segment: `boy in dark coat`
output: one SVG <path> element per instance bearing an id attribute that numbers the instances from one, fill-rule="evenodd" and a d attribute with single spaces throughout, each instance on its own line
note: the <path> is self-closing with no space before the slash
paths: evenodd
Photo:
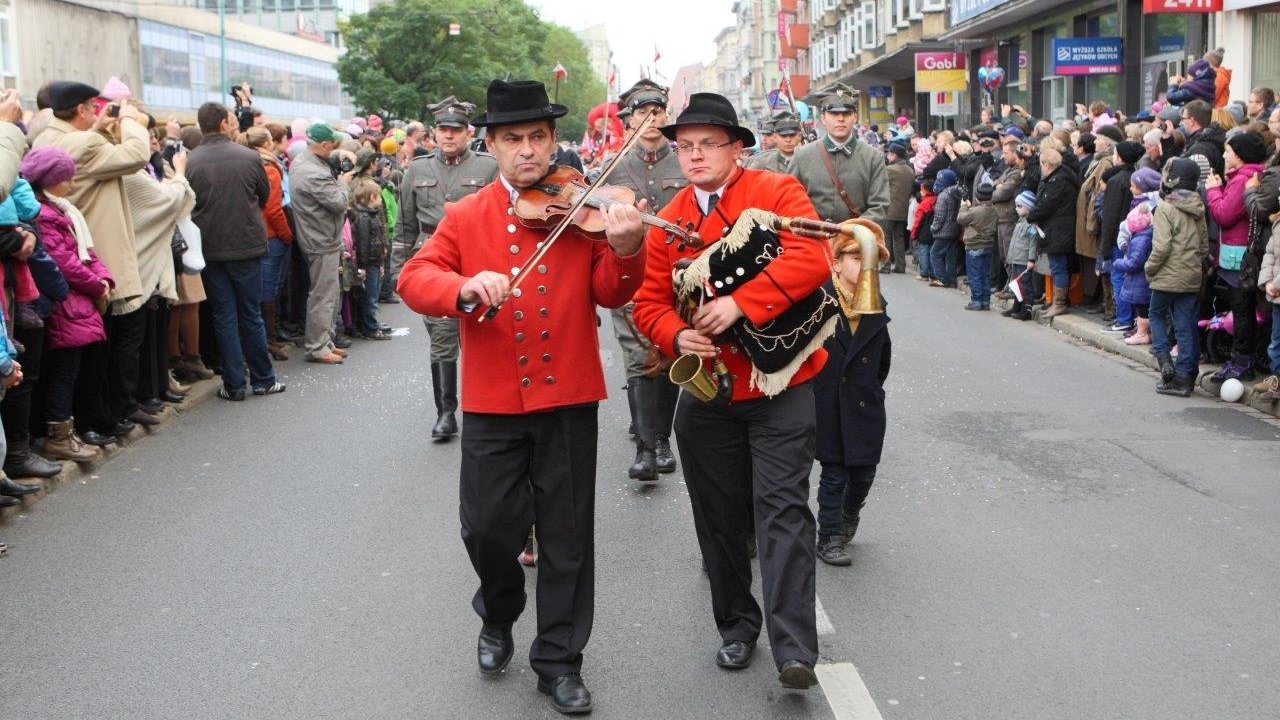
<path id="1" fill-rule="evenodd" d="M 888 314 L 855 315 L 852 305 L 863 261 L 857 239 L 840 236 L 833 239 L 832 281 L 827 287 L 839 299 L 844 317 L 824 346 L 828 353 L 828 360 L 814 381 L 817 438 L 815 456 L 821 465 L 818 495 L 818 558 L 829 565 L 846 566 L 852 563 L 846 548 L 856 532 L 862 508 L 874 480 L 886 429 L 883 386 L 890 369 L 891 343 L 888 328 Z M 853 220 L 875 235 L 882 262 L 889 257 L 882 231 L 874 224 Z M 866 261 L 875 267 L 875 257 Z"/>

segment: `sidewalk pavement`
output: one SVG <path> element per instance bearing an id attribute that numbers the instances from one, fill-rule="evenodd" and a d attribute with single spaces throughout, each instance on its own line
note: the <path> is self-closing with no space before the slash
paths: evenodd
<path id="1" fill-rule="evenodd" d="M 221 387 L 221 379 L 217 375 L 213 379 L 195 382 L 185 400 L 177 405 L 166 405 L 159 416 L 161 423 L 149 428 L 138 426 L 127 436 L 103 449 L 95 461 L 84 463 L 62 461 L 63 472 L 47 480 L 32 478 L 18 478 L 19 483 L 40 485 L 41 491 L 22 497 L 22 503 L 0 511 L 0 527 L 16 516 L 20 517 L 31 511 L 33 505 L 61 487 L 78 482 L 83 483 L 97 478 L 100 467 L 122 453 L 128 448 L 163 430 L 181 415 L 191 411 L 211 398 L 216 397 L 217 390 Z"/>

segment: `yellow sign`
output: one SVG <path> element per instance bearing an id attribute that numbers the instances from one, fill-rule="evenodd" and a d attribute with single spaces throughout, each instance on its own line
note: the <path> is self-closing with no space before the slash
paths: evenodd
<path id="1" fill-rule="evenodd" d="M 916 64 L 915 83 L 915 92 L 960 92 L 968 89 L 968 81 L 966 69 L 966 57 L 964 53 L 942 52 L 915 53 Z"/>

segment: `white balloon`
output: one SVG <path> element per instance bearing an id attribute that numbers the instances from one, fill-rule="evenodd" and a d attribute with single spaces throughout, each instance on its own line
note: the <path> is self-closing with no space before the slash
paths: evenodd
<path id="1" fill-rule="evenodd" d="M 1245 387 L 1239 379 L 1231 378 L 1223 382 L 1220 391 L 1220 398 L 1227 402 L 1235 402 L 1244 396 Z"/>

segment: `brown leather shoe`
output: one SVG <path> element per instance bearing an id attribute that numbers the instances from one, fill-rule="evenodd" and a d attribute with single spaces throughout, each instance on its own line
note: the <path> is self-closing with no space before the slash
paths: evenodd
<path id="1" fill-rule="evenodd" d="M 311 362 L 327 364 L 342 364 L 344 361 L 343 357 L 335 353 L 331 353 L 326 355 L 318 357 L 308 357 L 306 361 Z"/>
<path id="2" fill-rule="evenodd" d="M 335 347 L 332 351 L 333 354 L 337 355 L 342 358 L 346 358 L 349 354 L 347 350 Z"/>

